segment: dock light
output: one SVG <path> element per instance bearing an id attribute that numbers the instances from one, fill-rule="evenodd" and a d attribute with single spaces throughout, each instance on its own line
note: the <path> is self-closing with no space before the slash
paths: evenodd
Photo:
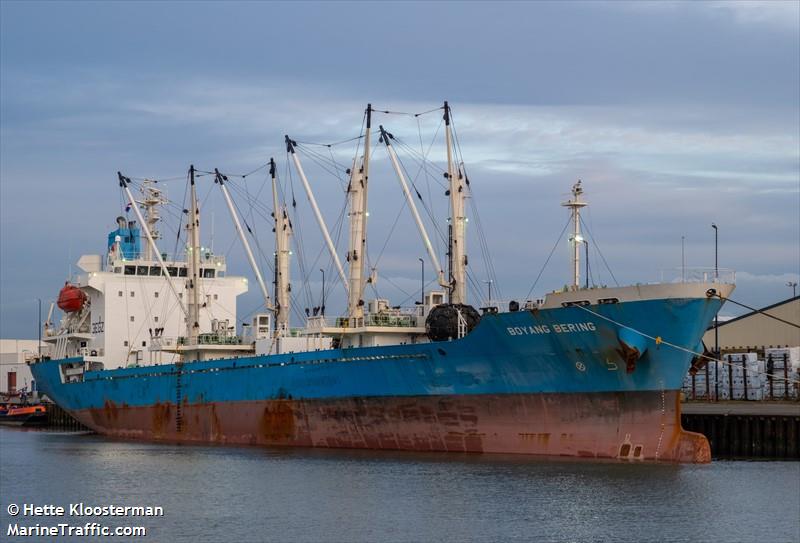
<path id="1" fill-rule="evenodd" d="M 582 243 L 584 240 L 584 238 L 579 234 L 572 239 L 577 243 Z"/>
<path id="2" fill-rule="evenodd" d="M 371 213 L 367 212 L 364 214 L 368 217 L 371 215 L 369 214 Z"/>

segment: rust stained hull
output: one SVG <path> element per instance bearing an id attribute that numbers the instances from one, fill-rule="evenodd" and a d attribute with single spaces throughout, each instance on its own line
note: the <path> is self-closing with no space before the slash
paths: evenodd
<path id="1" fill-rule="evenodd" d="M 108 402 L 102 407 L 71 412 L 80 422 L 102 434 L 118 437 L 157 441 L 282 446 L 518 454 L 696 463 L 710 462 L 709 443 L 703 435 L 684 431 L 680 424 L 680 407 L 677 391 L 580 394 L 518 394 L 458 396 L 372 397 L 303 400 L 290 399 L 192 404 L 185 401 L 180 407 L 169 402 L 145 407 L 129 407 Z"/>

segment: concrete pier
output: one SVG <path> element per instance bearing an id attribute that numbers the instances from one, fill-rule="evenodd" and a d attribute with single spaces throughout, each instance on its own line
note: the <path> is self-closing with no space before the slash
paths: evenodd
<path id="1" fill-rule="evenodd" d="M 682 404 L 682 424 L 684 429 L 704 434 L 709 439 L 713 458 L 800 459 L 800 402 L 747 402 L 727 401 L 725 402 L 690 402 Z"/>

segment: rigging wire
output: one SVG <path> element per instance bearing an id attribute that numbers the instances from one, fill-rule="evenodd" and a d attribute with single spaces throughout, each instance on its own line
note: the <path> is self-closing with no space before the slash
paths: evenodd
<path id="1" fill-rule="evenodd" d="M 331 148 L 338 145 L 362 139 L 366 136 L 362 133 L 361 135 L 331 143 L 319 143 L 303 141 L 298 140 L 295 142 L 299 145 L 301 144 L 308 145 L 326 147 Z"/>
<path id="2" fill-rule="evenodd" d="M 761 314 L 767 317 L 771 318 L 780 322 L 796 328 L 800 328 L 800 324 L 795 323 L 781 318 L 767 312 L 736 301 L 728 297 L 724 297 L 715 291 L 709 295 L 709 297 L 713 296 L 725 301 L 729 302 L 747 309 Z"/>
<path id="3" fill-rule="evenodd" d="M 658 345 L 665 345 L 686 353 L 694 355 L 695 357 L 702 358 L 735 368 L 739 366 L 725 360 L 707 355 L 664 340 L 661 336 L 653 336 L 594 311 L 585 306 L 579 305 L 572 306 L 583 310 L 595 316 L 618 326 L 629 330 L 637 334 L 654 341 Z M 800 384 L 800 380 L 791 378 L 787 378 L 777 374 L 773 374 L 766 372 L 757 372 L 772 378 L 786 381 L 790 383 Z"/>
<path id="4" fill-rule="evenodd" d="M 402 159 L 398 155 L 398 162 L 403 170 L 407 179 L 411 184 L 419 201 L 420 201 L 429 219 L 431 224 L 436 232 L 441 238 L 441 239 L 446 241 L 446 237 L 439 227 L 436 221 L 432 210 L 422 196 L 414 181 L 411 177 Z"/>
<path id="5" fill-rule="evenodd" d="M 234 174 L 220 171 L 220 173 L 228 177 L 238 177 L 244 179 L 249 176 L 269 166 L 269 161 L 248 172 L 244 174 Z M 196 177 L 201 177 L 207 175 L 216 175 L 216 172 L 204 170 L 195 169 L 196 172 L 200 172 L 202 175 Z"/>
<path id="6" fill-rule="evenodd" d="M 591 241 L 601 258 L 601 259 L 616 285 L 619 286 L 619 283 L 613 273 L 597 243 L 593 236 L 591 231 L 586 224 L 582 217 L 580 217 L 580 221 L 583 226 L 585 230 L 589 235 Z"/>
<path id="7" fill-rule="evenodd" d="M 548 256 L 545 262 L 539 272 L 533 284 L 529 290 L 525 298 L 526 300 L 530 299 L 531 294 L 538 283 L 551 258 L 562 239 L 571 221 L 570 217 L 566 222 L 564 226 Z"/>
<path id="8" fill-rule="evenodd" d="M 458 162 L 463 170 L 466 184 L 472 197 L 470 204 L 475 220 L 478 237 L 479 245 L 487 274 L 494 283 L 499 297 L 502 299 L 502 289 L 497 279 L 497 275 L 494 266 L 494 260 L 491 256 L 490 246 L 486 237 L 482 222 L 475 199 L 473 190 L 470 184 L 466 164 L 463 157 L 462 147 L 460 143 L 459 133 L 456 127 L 456 122 L 452 110 L 450 110 L 450 121 L 455 142 L 456 151 L 458 158 Z"/>
<path id="9" fill-rule="evenodd" d="M 374 266 L 376 269 L 391 238 L 395 230 L 401 216 L 407 204 L 404 198 L 401 203 L 401 206 L 396 216 L 389 233 L 374 264 Z"/>
<path id="10" fill-rule="evenodd" d="M 306 298 L 304 306 L 308 307 L 313 306 L 312 296 L 308 282 L 304 279 L 309 276 L 306 271 L 304 244 L 302 229 L 302 221 L 297 220 L 297 203 L 294 188 L 294 177 L 292 173 L 292 169 L 289 165 L 288 151 L 287 150 L 286 166 L 287 176 L 292 198 L 292 206 L 291 211 L 295 219 L 293 222 L 294 226 L 294 234 L 295 244 L 298 254 L 298 266 L 300 269 L 300 273 L 303 278 L 301 285 Z"/>
<path id="11" fill-rule="evenodd" d="M 341 172 L 345 172 L 346 168 L 340 166 L 335 160 L 331 161 L 328 157 L 309 148 L 298 144 L 296 149 L 303 151 L 304 155 L 308 157 L 317 165 L 328 173 L 336 177 L 339 182 L 342 189 L 344 190 L 346 186 L 344 179 L 342 177 Z"/>
<path id="12" fill-rule="evenodd" d="M 378 108 L 373 108 L 373 112 L 378 113 L 393 115 L 401 115 L 415 117 L 419 117 L 431 113 L 444 109 L 443 106 L 439 106 L 439 107 L 429 110 L 417 113 L 403 112 L 389 110 L 385 110 Z"/>

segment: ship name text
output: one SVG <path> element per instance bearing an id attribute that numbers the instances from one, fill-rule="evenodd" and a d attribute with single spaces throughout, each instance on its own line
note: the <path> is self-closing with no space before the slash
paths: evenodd
<path id="1" fill-rule="evenodd" d="M 549 325 L 545 324 L 538 325 L 524 326 L 507 327 L 508 334 L 512 336 L 537 335 L 555 333 L 563 334 L 563 333 L 586 332 L 593 332 L 597 329 L 595 324 L 590 321 L 585 322 L 573 323 L 557 323 Z"/>

